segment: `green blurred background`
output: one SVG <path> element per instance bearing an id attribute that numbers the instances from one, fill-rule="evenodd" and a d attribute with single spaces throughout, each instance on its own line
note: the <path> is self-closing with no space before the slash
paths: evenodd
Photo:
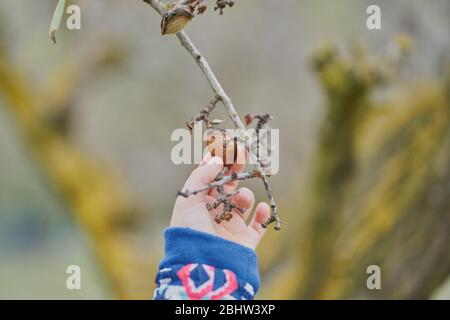
<path id="1" fill-rule="evenodd" d="M 212 0 L 205 15 L 195 19 L 186 30 L 210 63 L 241 114 L 267 112 L 276 116 L 272 126 L 280 129 L 280 172 L 271 179 L 284 224 L 282 232 L 271 231 L 258 249 L 262 279 L 259 298 L 294 299 L 347 299 L 450 298 L 450 98 L 449 94 L 450 4 L 447 0 L 409 1 L 236 0 L 236 5 L 220 16 L 212 10 Z M 0 0 L 0 298 L 68 298 L 151 298 L 157 264 L 162 256 L 162 230 L 168 225 L 175 195 L 193 166 L 174 166 L 170 159 L 172 131 L 198 113 L 212 97 L 209 87 L 193 60 L 180 46 L 176 37 L 160 37 L 159 16 L 141 0 L 76 0 L 82 11 L 82 31 L 68 31 L 64 26 L 57 36 L 58 44 L 53 46 L 47 35 L 56 0 Z M 366 7 L 377 3 L 382 9 L 382 30 L 370 31 L 366 28 Z M 82 269 L 82 290 L 66 290 L 66 267 L 75 263 Z M 382 290 L 369 291 L 366 287 L 366 267 L 373 264 L 381 266 Z M 266 198 L 259 183 L 247 182 L 262 201 Z M 227 118 L 220 109 L 215 117 Z"/>

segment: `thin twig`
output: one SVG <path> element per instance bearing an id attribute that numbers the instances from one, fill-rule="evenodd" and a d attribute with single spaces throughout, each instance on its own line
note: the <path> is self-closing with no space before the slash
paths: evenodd
<path id="1" fill-rule="evenodd" d="M 200 188 L 195 190 L 191 190 L 179 191 L 177 195 L 187 198 L 192 195 L 195 195 L 201 192 L 207 191 L 234 181 L 242 181 L 259 177 L 260 175 L 259 171 L 255 170 L 251 172 L 241 173 L 235 173 L 235 172 L 228 176 L 225 176 L 221 179 L 208 184 Z"/>
<path id="2" fill-rule="evenodd" d="M 261 225 L 265 228 L 267 228 L 271 223 L 275 222 L 275 227 L 273 227 L 277 230 L 281 230 L 281 220 L 279 217 L 278 212 L 278 208 L 274 199 L 271 189 L 270 185 L 267 180 L 265 176 L 263 176 L 262 179 L 263 183 L 264 183 L 268 198 L 269 198 L 272 211 L 272 213 L 270 217 L 266 222 Z"/>
<path id="3" fill-rule="evenodd" d="M 212 121 L 210 121 L 209 117 L 210 113 L 214 110 L 217 104 L 220 100 L 220 97 L 216 96 L 215 96 L 205 108 L 196 116 L 191 119 L 187 124 L 188 129 L 192 132 L 194 127 L 198 122 L 203 121 L 208 129 L 213 127 L 212 126 L 217 124 Z"/>

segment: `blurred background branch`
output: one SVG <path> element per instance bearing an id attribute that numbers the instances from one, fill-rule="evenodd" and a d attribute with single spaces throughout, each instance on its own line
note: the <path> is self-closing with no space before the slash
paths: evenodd
<path id="1" fill-rule="evenodd" d="M 360 52 L 357 57 L 345 58 L 332 46 L 316 52 L 313 63 L 326 95 L 326 113 L 322 123 L 310 184 L 311 188 L 307 195 L 304 223 L 298 225 L 296 241 L 284 250 L 294 253 L 295 272 L 290 268 L 286 268 L 287 275 L 280 278 L 298 284 L 285 286 L 293 291 L 283 291 L 268 287 L 278 293 L 269 297 L 312 299 L 376 298 L 381 299 L 427 299 L 450 274 L 450 259 L 448 253 L 450 249 L 450 199 L 448 195 L 450 188 L 450 101 L 449 92 L 450 84 L 448 76 L 420 83 L 380 104 L 374 102 L 373 93 L 382 84 L 388 86 L 397 78 L 385 78 L 379 65 L 374 65 L 366 55 Z M 371 265 L 381 266 L 383 290 L 369 291 L 366 286 L 366 268 Z"/>
<path id="2" fill-rule="evenodd" d="M 61 193 L 69 204 L 76 219 L 88 233 L 105 275 L 118 298 L 147 298 L 151 296 L 150 285 L 151 265 L 137 254 L 130 243 L 129 229 L 137 223 L 138 214 L 129 197 L 122 186 L 123 182 L 115 176 L 113 172 L 87 157 L 68 140 L 63 131 L 57 129 L 65 122 L 63 114 L 67 116 L 67 111 L 64 107 L 70 101 L 58 101 L 60 115 L 56 117 L 54 108 L 50 118 L 45 114 L 39 114 L 37 104 L 42 103 L 39 98 L 27 84 L 18 71 L 11 68 L 6 56 L 2 54 L 0 58 L 0 93 L 6 99 L 6 103 L 31 150 L 38 160 L 51 181 L 52 186 Z M 72 81 L 69 89 L 60 85 L 59 96 L 65 93 L 65 97 L 70 97 L 67 90 L 73 89 L 76 81 Z"/>

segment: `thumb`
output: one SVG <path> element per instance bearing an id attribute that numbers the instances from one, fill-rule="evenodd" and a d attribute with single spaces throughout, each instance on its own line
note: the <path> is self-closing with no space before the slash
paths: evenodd
<path id="1" fill-rule="evenodd" d="M 195 169 L 187 180 L 184 186 L 183 191 L 189 190 L 190 191 L 196 190 L 214 181 L 217 175 L 222 171 L 224 166 L 223 161 L 220 157 L 213 157 L 208 163 Z M 206 195 L 207 191 L 205 191 L 189 197 L 189 201 L 191 204 L 195 204 L 204 200 L 204 196 Z"/>

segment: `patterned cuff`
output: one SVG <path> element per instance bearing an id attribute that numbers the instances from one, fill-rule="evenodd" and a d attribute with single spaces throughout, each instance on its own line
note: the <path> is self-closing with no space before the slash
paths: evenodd
<path id="1" fill-rule="evenodd" d="M 254 250 L 230 241 L 202 232 L 187 228 L 169 228 L 164 231 L 165 241 L 165 258 L 161 261 L 156 281 L 158 287 L 155 292 L 155 299 L 252 299 L 259 286 L 259 277 L 257 261 L 257 257 Z"/>

